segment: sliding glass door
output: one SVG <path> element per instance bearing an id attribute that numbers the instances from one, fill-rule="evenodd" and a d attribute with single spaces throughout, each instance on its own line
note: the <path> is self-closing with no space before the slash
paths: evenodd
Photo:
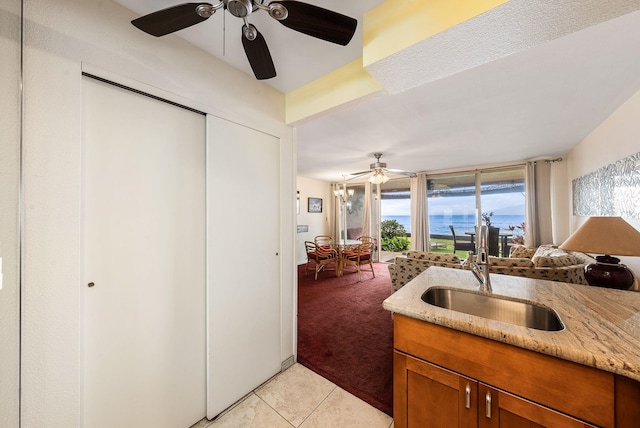
<path id="1" fill-rule="evenodd" d="M 485 171 L 480 173 L 480 187 L 482 214 L 483 223 L 498 230 L 492 234 L 493 240 L 497 235 L 497 242 L 491 242 L 490 255 L 509 256 L 510 243 L 524 243 L 523 235 L 525 226 L 524 220 L 525 210 L 525 196 L 524 169 L 520 167 Z"/>
<path id="2" fill-rule="evenodd" d="M 380 185 L 380 192 L 381 204 L 380 202 L 381 221 L 380 225 L 381 235 L 381 249 L 385 254 L 382 260 L 391 260 L 400 253 L 406 253 L 411 247 L 411 213 L 410 182 L 410 178 L 401 178 L 399 179 L 392 179 Z"/>
<path id="3" fill-rule="evenodd" d="M 476 227 L 481 224 L 490 225 L 490 254 L 496 256 L 508 256 L 511 244 L 523 244 L 525 205 L 524 166 L 497 168 L 429 177 L 427 187 L 431 251 L 454 253 L 465 258 L 468 251 L 472 249 L 475 242 Z"/>
<path id="4" fill-rule="evenodd" d="M 430 236 L 431 251 L 453 253 L 466 258 L 477 222 L 476 193 L 476 174 L 472 173 L 451 175 L 427 179 L 427 189 Z"/>

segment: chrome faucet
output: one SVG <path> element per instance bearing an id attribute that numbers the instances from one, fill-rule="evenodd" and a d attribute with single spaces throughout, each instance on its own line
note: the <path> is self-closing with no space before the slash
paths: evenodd
<path id="1" fill-rule="evenodd" d="M 480 283 L 480 291 L 492 292 L 489 268 L 490 267 L 488 249 L 488 227 L 485 225 L 481 225 L 479 231 L 477 245 L 477 255 L 474 262 L 473 260 L 469 266 L 475 276 Z"/>

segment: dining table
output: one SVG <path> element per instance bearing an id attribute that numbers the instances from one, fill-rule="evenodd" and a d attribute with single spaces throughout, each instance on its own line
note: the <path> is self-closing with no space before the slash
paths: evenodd
<path id="1" fill-rule="evenodd" d="M 494 255 L 489 254 L 495 256 L 508 257 L 508 239 L 514 235 L 511 231 L 504 231 L 500 230 L 498 234 L 499 240 L 499 254 Z M 471 244 L 475 247 L 475 239 L 476 231 L 468 231 L 464 233 L 470 236 Z"/>
<path id="2" fill-rule="evenodd" d="M 338 261 L 336 269 L 336 276 L 343 276 L 343 266 L 344 268 L 343 260 L 344 252 L 349 249 L 361 244 L 363 243 L 359 240 L 353 239 L 340 239 L 334 244 L 337 252 L 338 257 Z"/>

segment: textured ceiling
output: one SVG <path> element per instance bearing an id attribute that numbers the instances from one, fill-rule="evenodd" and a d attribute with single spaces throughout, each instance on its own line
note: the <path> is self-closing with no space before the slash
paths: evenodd
<path id="1" fill-rule="evenodd" d="M 566 154 L 623 103 L 640 89 L 640 12 L 635 12 L 565 35 L 561 34 L 575 30 L 575 14 L 565 30 L 558 21 L 544 32 L 552 40 L 547 42 L 539 31 L 525 50 L 521 44 L 524 36 L 511 28 L 512 41 L 495 26 L 479 26 L 470 21 L 383 60 L 385 66 L 377 70 L 368 69 L 391 93 L 329 113 L 297 126 L 299 175 L 330 181 L 339 181 L 343 175 L 366 169 L 373 160 L 372 153 L 380 151 L 389 167 L 411 171 L 430 171 Z M 494 43 L 478 52 L 474 49 L 476 41 L 470 34 Z M 497 21 L 490 11 L 476 21 Z M 484 34 L 492 27 L 496 38 Z M 457 49 L 463 52 L 457 57 L 451 55 Z M 476 25 L 477 33 L 465 31 Z"/>

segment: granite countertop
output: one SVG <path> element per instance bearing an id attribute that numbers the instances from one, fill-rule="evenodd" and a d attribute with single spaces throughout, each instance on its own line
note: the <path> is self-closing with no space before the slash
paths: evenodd
<path id="1" fill-rule="evenodd" d="M 433 286 L 457 288 L 477 291 L 479 285 L 472 272 L 463 270 L 438 267 L 430 267 L 383 302 L 384 309 L 406 316 L 571 361 L 617 374 L 640 381 L 640 293 L 495 274 L 491 275 L 493 294 L 510 297 L 544 305 L 555 310 L 565 325 L 565 330 L 554 332 L 542 331 L 478 317 L 433 306 L 422 301 L 421 296 L 425 290 Z"/>

